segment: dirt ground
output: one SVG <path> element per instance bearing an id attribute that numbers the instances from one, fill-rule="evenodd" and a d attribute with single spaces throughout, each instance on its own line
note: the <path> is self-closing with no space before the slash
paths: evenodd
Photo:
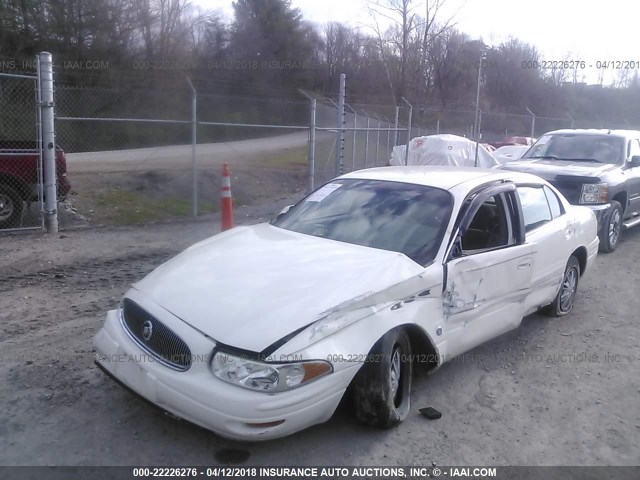
<path id="1" fill-rule="evenodd" d="M 214 215 L 197 221 L 134 226 L 71 229 L 52 236 L 40 234 L 0 234 L 0 465 L 211 465 L 240 462 L 248 465 L 440 465 L 640 465 L 640 324 L 638 320 L 640 273 L 640 229 L 627 231 L 617 252 L 599 256 L 593 269 L 582 279 L 573 313 L 557 320 L 538 315 L 527 317 L 520 328 L 486 344 L 414 383 L 411 414 L 405 422 L 390 430 L 377 430 L 358 425 L 347 402 L 329 422 L 283 439 L 257 444 L 232 442 L 168 416 L 119 387 L 94 366 L 91 339 L 101 325 L 106 311 L 115 307 L 129 285 L 189 245 L 218 231 Z M 255 223 L 266 219 L 290 202 L 293 197 L 236 211 L 237 223 Z M 419 415 L 418 408 L 432 406 L 444 414 L 440 420 L 430 421 Z"/>

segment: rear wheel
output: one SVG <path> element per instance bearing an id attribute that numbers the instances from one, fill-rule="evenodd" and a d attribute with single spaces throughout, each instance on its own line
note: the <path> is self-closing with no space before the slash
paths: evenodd
<path id="1" fill-rule="evenodd" d="M 623 211 L 621 205 L 618 201 L 612 200 L 610 208 L 605 216 L 600 235 L 600 251 L 607 253 L 614 251 L 618 245 L 622 231 Z"/>
<path id="2" fill-rule="evenodd" d="M 356 416 L 361 423 L 383 428 L 388 428 L 404 420 L 409 412 L 412 374 L 411 351 L 410 341 L 406 333 L 400 328 L 387 333 L 375 344 L 370 353 L 369 358 L 358 373 L 353 384 L 353 395 L 355 404 Z"/>
<path id="3" fill-rule="evenodd" d="M 10 228 L 19 226 L 23 210 L 23 200 L 19 193 L 13 188 L 7 185 L 0 184 L 0 228 Z"/>
<path id="4" fill-rule="evenodd" d="M 563 279 L 560 289 L 555 299 L 547 308 L 549 315 L 556 317 L 563 316 L 569 313 L 572 309 L 578 285 L 580 274 L 580 266 L 576 257 L 572 255 L 568 260 Z"/>

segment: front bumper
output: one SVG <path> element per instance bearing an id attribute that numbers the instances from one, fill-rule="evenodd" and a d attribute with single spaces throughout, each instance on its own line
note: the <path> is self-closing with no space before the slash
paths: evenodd
<path id="1" fill-rule="evenodd" d="M 165 313 L 161 320 L 179 334 L 190 347 L 195 357 L 189 370 L 181 372 L 166 367 L 141 349 L 129 336 L 121 324 L 117 309 L 108 313 L 104 326 L 94 338 L 96 361 L 100 367 L 137 394 L 168 412 L 230 439 L 257 441 L 282 437 L 316 424 L 325 422 L 332 416 L 350 382 L 356 373 L 357 368 L 348 368 L 331 374 L 305 386 L 285 392 L 272 394 L 250 391 L 215 378 L 209 370 L 209 359 L 215 343 L 180 320 Z M 195 352 L 204 352 L 201 357 Z"/>
<path id="2" fill-rule="evenodd" d="M 582 204 L 581 206 L 586 206 L 591 209 L 594 213 L 596 217 L 598 224 L 597 232 L 600 236 L 605 221 L 605 217 L 611 206 L 611 203 L 600 205 L 586 205 Z"/>

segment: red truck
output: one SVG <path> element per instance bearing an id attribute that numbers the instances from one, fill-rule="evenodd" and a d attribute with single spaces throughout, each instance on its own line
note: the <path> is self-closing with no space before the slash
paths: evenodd
<path id="1" fill-rule="evenodd" d="M 20 227 L 25 202 L 37 201 L 39 190 L 39 158 L 38 147 L 35 141 L 14 141 L 0 140 L 0 229 Z M 64 151 L 58 146 L 56 150 L 56 163 L 58 199 L 65 199 L 71 188 L 67 178 L 67 166 Z"/>

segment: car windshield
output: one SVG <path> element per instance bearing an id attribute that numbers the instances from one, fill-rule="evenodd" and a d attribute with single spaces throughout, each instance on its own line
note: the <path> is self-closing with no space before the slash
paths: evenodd
<path id="1" fill-rule="evenodd" d="M 325 185 L 314 192 L 271 223 L 277 227 L 319 237 L 386 250 L 401 252 L 419 264 L 425 265 L 432 261 L 438 250 L 452 211 L 453 199 L 449 192 L 433 187 L 390 181 L 355 179 L 339 179 Z"/>
<path id="2" fill-rule="evenodd" d="M 593 161 L 610 164 L 622 164 L 624 157 L 624 138 L 607 135 L 585 135 L 569 133 L 561 134 L 544 135 L 521 159 L 550 158 L 556 160 L 583 161 Z"/>

